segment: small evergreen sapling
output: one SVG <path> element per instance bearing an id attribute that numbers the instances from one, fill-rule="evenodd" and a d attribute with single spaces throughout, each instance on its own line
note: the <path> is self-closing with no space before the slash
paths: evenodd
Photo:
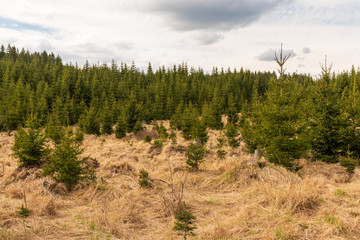
<path id="1" fill-rule="evenodd" d="M 50 175 L 55 181 L 64 183 L 69 191 L 81 180 L 93 180 L 96 178 L 94 169 L 93 169 L 91 164 L 88 161 L 89 157 L 79 158 L 79 155 L 83 153 L 83 149 L 81 147 L 81 143 L 76 140 L 72 132 L 68 130 L 66 134 L 62 139 L 59 144 L 55 144 L 55 149 L 50 157 L 49 162 L 43 169 L 43 173 L 45 176 Z"/>
<path id="2" fill-rule="evenodd" d="M 147 134 L 144 139 L 144 142 L 150 143 L 152 139 L 151 140 L 151 136 Z"/>
<path id="3" fill-rule="evenodd" d="M 187 167 L 190 169 L 188 170 L 193 170 L 195 171 L 199 169 L 199 165 L 203 160 L 207 152 L 203 144 L 202 144 L 195 141 L 191 143 L 190 143 L 186 151 L 187 160 L 186 161 Z"/>
<path id="4" fill-rule="evenodd" d="M 22 217 L 24 218 L 29 216 L 31 212 L 30 210 L 25 207 L 24 207 L 23 203 L 18 212 L 16 213 L 18 214 Z"/>
<path id="5" fill-rule="evenodd" d="M 141 188 L 150 188 L 154 187 L 153 183 L 152 183 L 150 178 L 149 175 L 149 174 L 146 170 L 142 169 L 141 171 L 140 169 L 139 176 L 139 180 L 138 182 Z"/>
<path id="6" fill-rule="evenodd" d="M 15 157 L 19 159 L 19 163 L 24 166 L 35 166 L 40 165 L 45 158 L 49 155 L 49 150 L 46 145 L 46 139 L 43 133 L 36 115 L 31 115 L 29 119 L 26 121 L 25 125 L 27 129 L 19 128 L 18 132 L 15 135 L 15 141 L 14 145 L 12 149 Z"/>
<path id="7" fill-rule="evenodd" d="M 351 177 L 354 174 L 356 166 L 358 165 L 359 161 L 359 160 L 353 157 L 353 153 L 349 151 L 350 147 L 348 147 L 347 156 L 344 156 L 340 157 L 340 165 L 344 167 L 349 175 L 349 181 Z"/>
<path id="8" fill-rule="evenodd" d="M 183 207 L 180 207 L 178 211 L 174 213 L 176 221 L 175 220 L 173 230 L 179 232 L 178 234 L 183 236 L 184 240 L 186 240 L 188 236 L 195 236 L 194 232 L 193 232 L 196 228 L 194 224 L 196 218 L 195 217 L 187 207 L 184 202 Z"/>

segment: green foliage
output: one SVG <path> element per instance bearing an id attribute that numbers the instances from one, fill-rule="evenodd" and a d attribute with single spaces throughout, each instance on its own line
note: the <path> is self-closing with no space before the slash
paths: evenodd
<path id="1" fill-rule="evenodd" d="M 142 125 L 141 121 L 136 121 L 135 125 L 134 126 L 132 131 L 135 133 L 139 131 L 144 129 L 144 127 Z"/>
<path id="2" fill-rule="evenodd" d="M 310 131 L 312 140 L 311 145 L 315 159 L 327 162 L 338 162 L 339 155 L 344 155 L 347 148 L 347 144 L 351 143 L 352 138 L 354 138 L 354 132 L 351 126 L 351 122 L 346 113 L 341 110 L 342 108 L 341 104 L 338 100 L 338 93 L 331 81 L 330 75 L 331 71 L 331 65 L 329 68 L 325 60 L 325 66 L 322 66 L 322 76 L 318 83 L 318 85 L 315 89 L 313 101 L 313 109 L 311 121 L 311 127 Z"/>
<path id="3" fill-rule="evenodd" d="M 101 117 L 101 134 L 107 134 L 109 135 L 113 133 L 113 123 L 111 113 L 109 107 L 106 106 L 102 112 Z"/>
<path id="4" fill-rule="evenodd" d="M 228 145 L 232 148 L 236 148 L 240 146 L 240 142 L 238 136 L 239 136 L 238 127 L 237 125 L 230 123 L 226 125 L 225 135 L 227 138 Z"/>
<path id="5" fill-rule="evenodd" d="M 120 139 L 126 136 L 126 123 L 123 117 L 120 116 L 116 124 L 115 131 L 115 135 L 117 139 Z"/>
<path id="6" fill-rule="evenodd" d="M 164 139 L 155 139 L 153 143 L 153 145 L 159 148 L 162 148 L 164 143 Z"/>
<path id="7" fill-rule="evenodd" d="M 166 140 L 168 136 L 167 130 L 161 122 L 160 126 L 156 123 L 154 127 L 157 132 L 158 135 L 160 139 L 164 139 Z"/>
<path id="8" fill-rule="evenodd" d="M 224 159 L 227 153 L 225 150 L 221 149 L 219 149 L 218 151 L 217 149 L 217 153 L 216 151 L 218 158 L 223 159 Z"/>
<path id="9" fill-rule="evenodd" d="M 55 181 L 59 182 L 64 183 L 69 191 L 81 180 L 95 180 L 95 172 L 91 165 L 88 161 L 89 157 L 79 158 L 83 151 L 81 147 L 81 142 L 77 141 L 71 131 L 67 131 L 66 135 L 61 139 L 60 143 L 56 144 L 54 150 L 49 159 L 48 164 L 44 167 L 43 172 L 44 176 L 50 175 Z"/>
<path id="10" fill-rule="evenodd" d="M 264 149 L 266 153 L 266 157 L 270 162 L 282 165 L 293 170 L 294 159 L 298 159 L 304 155 L 308 149 L 307 145 L 306 120 L 304 112 L 302 109 L 303 103 L 303 92 L 300 86 L 296 86 L 293 78 L 288 77 L 284 74 L 284 70 L 283 66 L 290 56 L 282 57 L 282 49 L 280 55 L 280 59 L 275 58 L 280 68 L 279 71 L 280 75 L 279 78 L 272 78 L 270 82 L 269 88 L 265 95 L 265 99 L 263 103 L 259 103 L 255 91 L 255 96 L 253 104 L 254 108 L 248 115 L 249 117 L 243 121 L 242 125 L 243 129 L 243 137 L 247 145 L 249 150 Z"/>
<path id="11" fill-rule="evenodd" d="M 149 174 L 146 170 L 142 169 L 141 171 L 140 169 L 139 176 L 139 180 L 138 182 L 141 188 L 150 188 L 154 187 L 153 182 L 152 184 L 150 177 L 149 179 Z"/>
<path id="12" fill-rule="evenodd" d="M 203 120 L 206 126 L 210 128 L 210 129 L 214 129 L 219 130 L 223 128 L 222 118 L 222 114 L 221 107 L 219 103 L 218 95 L 215 93 L 214 97 L 210 105 L 209 106 L 205 105 L 205 107 L 203 111 Z"/>
<path id="13" fill-rule="evenodd" d="M 24 218 L 29 216 L 31 212 L 31 211 L 22 205 L 17 212 L 17 214 Z"/>
<path id="14" fill-rule="evenodd" d="M 350 147 L 348 147 L 347 156 L 344 156 L 340 157 L 339 162 L 340 160 L 340 165 L 344 167 L 349 174 L 351 176 L 354 172 L 356 167 L 359 163 L 359 160 L 353 157 L 353 153 L 349 151 Z"/>
<path id="15" fill-rule="evenodd" d="M 196 228 L 194 225 L 195 221 L 195 217 L 187 207 L 184 202 L 184 204 L 178 210 L 178 211 L 174 213 L 176 221 L 175 220 L 174 225 L 173 230 L 179 232 L 178 234 L 183 236 L 184 240 L 186 240 L 188 236 L 195 236 L 194 232 L 193 232 Z"/>
<path id="16" fill-rule="evenodd" d="M 198 122 L 198 114 L 195 108 L 190 104 L 185 110 L 185 111 L 182 116 L 181 124 L 181 128 L 183 135 L 184 138 L 188 140 L 191 139 L 192 136 L 191 135 L 194 123 Z"/>
<path id="17" fill-rule="evenodd" d="M 222 137 L 218 138 L 217 139 L 217 143 L 216 147 L 219 149 L 225 146 L 226 142 L 224 138 Z"/>
<path id="18" fill-rule="evenodd" d="M 207 143 L 208 139 L 207 128 L 205 124 L 201 121 L 197 120 L 193 123 L 191 134 L 191 138 L 196 141 L 204 145 L 205 144 Z"/>
<path id="19" fill-rule="evenodd" d="M 151 140 L 151 136 L 147 134 L 144 139 L 144 142 L 146 142 L 150 143 L 152 139 Z"/>
<path id="20" fill-rule="evenodd" d="M 172 130 L 169 136 L 169 137 L 171 140 L 171 144 L 176 145 L 177 143 L 177 137 L 175 132 L 173 131 Z"/>
<path id="21" fill-rule="evenodd" d="M 79 125 L 82 131 L 87 134 L 91 134 L 100 135 L 100 124 L 96 111 L 94 107 L 91 107 L 87 110 L 86 110 L 80 120 Z"/>
<path id="22" fill-rule="evenodd" d="M 141 126 L 140 112 L 140 108 L 136 102 L 136 100 L 134 96 L 132 96 L 130 100 L 125 109 L 124 115 L 124 119 L 126 126 L 126 132 L 136 132 L 143 129 L 142 124 Z"/>
<path id="23" fill-rule="evenodd" d="M 45 131 L 46 137 L 48 137 L 52 139 L 55 143 L 58 143 L 63 136 L 65 135 L 65 131 L 61 124 L 60 120 L 56 114 L 52 114 L 50 115 L 46 125 Z"/>
<path id="24" fill-rule="evenodd" d="M 190 143 L 187 148 L 186 153 L 187 158 L 186 163 L 189 170 L 191 170 L 195 171 L 199 169 L 199 164 L 203 161 L 207 151 L 203 144 L 197 143 L 199 142 L 193 141 L 195 142 Z"/>
<path id="25" fill-rule="evenodd" d="M 31 115 L 25 124 L 27 129 L 21 128 L 20 127 L 15 135 L 15 140 L 14 145 L 12 149 L 16 158 L 18 158 L 19 164 L 27 167 L 40 165 L 49 154 L 49 150 L 46 145 L 46 139 L 43 133 L 42 128 L 39 128 L 40 124 L 36 116 Z"/>
<path id="26" fill-rule="evenodd" d="M 81 131 L 82 130 L 77 128 L 75 132 L 75 138 L 74 136 L 75 141 L 80 142 L 78 143 L 82 143 L 84 139 L 84 133 Z"/>

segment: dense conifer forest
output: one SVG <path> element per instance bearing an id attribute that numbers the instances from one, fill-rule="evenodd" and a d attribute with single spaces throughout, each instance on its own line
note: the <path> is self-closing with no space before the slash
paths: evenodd
<path id="1" fill-rule="evenodd" d="M 189 68 L 185 63 L 169 68 L 153 69 L 150 62 L 146 71 L 138 69 L 135 65 L 118 64 L 113 60 L 111 64 L 91 65 L 87 62 L 81 67 L 76 64 L 64 64 L 61 58 L 52 53 L 21 51 L 14 46 L 1 46 L 0 59 L 0 130 L 4 131 L 17 129 L 25 126 L 26 120 L 35 115 L 48 132 L 58 132 L 55 127 L 62 126 L 77 125 L 86 134 L 112 134 L 114 128 L 117 136 L 121 137 L 127 132 L 135 132 L 141 129 L 143 123 L 149 123 L 153 120 L 170 120 L 171 126 L 182 131 L 186 139 L 197 139 L 198 132 L 208 129 L 225 130 L 231 144 L 236 147 L 238 141 L 245 141 L 249 151 L 264 150 L 268 160 L 293 169 L 293 161 L 302 157 L 338 163 L 340 157 L 360 154 L 360 142 L 357 130 L 359 118 L 359 100 L 360 72 L 353 67 L 350 72 L 346 71 L 338 74 L 331 73 L 331 66 L 325 62 L 319 70 L 321 78 L 315 79 L 309 75 L 285 73 L 283 66 L 288 58 L 281 56 L 278 60 L 279 72 L 253 72 L 242 69 L 213 69 L 212 73 L 206 73 L 201 69 Z M 229 117 L 225 127 L 221 120 L 222 114 Z"/>

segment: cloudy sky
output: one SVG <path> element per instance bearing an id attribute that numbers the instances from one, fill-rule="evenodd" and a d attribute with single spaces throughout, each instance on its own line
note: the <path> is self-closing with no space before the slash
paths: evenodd
<path id="1" fill-rule="evenodd" d="M 40 51 L 45 50 L 60 55 L 64 61 L 82 64 L 87 60 L 91 63 L 109 62 L 113 59 L 119 62 L 130 63 L 134 60 L 137 67 L 145 69 L 149 61 L 154 67 L 163 66 L 169 67 L 185 62 L 196 68 L 200 67 L 210 72 L 214 66 L 234 69 L 242 67 L 252 70 L 275 70 L 274 52 L 279 50 L 282 42 L 286 54 L 291 54 L 287 67 L 289 72 L 296 71 L 316 75 L 320 73 L 319 63 L 324 61 L 325 55 L 333 65 L 333 71 L 338 72 L 360 66 L 360 0 L 86 0 L 64 0 L 60 1 L 48 0 L 2 0 L 0 11 L 0 43 L 5 45 L 9 44 L 32 51 Z"/>

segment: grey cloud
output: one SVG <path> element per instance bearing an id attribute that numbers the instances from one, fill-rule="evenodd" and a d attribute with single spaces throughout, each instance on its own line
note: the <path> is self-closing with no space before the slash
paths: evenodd
<path id="1" fill-rule="evenodd" d="M 194 35 L 194 39 L 195 39 L 202 45 L 210 45 L 215 43 L 225 38 L 224 37 L 222 34 L 216 33 L 203 32 Z"/>
<path id="2" fill-rule="evenodd" d="M 5 18 L 0 16 L 0 27 L 5 28 L 17 30 L 29 30 L 45 32 L 50 33 L 52 30 L 39 25 L 34 24 L 30 24 L 13 20 L 8 18 Z"/>
<path id="3" fill-rule="evenodd" d="M 156 12 L 164 15 L 167 23 L 171 28 L 178 30 L 195 30 L 204 29 L 229 30 L 238 27 L 243 27 L 248 25 L 279 5 L 279 4 L 292 1 L 293 0 L 170 0 L 142 0 L 140 3 L 142 9 L 149 12 Z"/>
<path id="4" fill-rule="evenodd" d="M 280 50 L 270 49 L 268 49 L 268 50 L 264 52 L 257 57 L 259 61 L 274 61 L 275 57 L 275 52 L 276 52 L 279 58 L 279 54 Z M 296 53 L 292 50 L 283 50 L 283 56 L 288 56 L 290 53 L 290 56 L 291 58 L 296 56 Z"/>
<path id="5" fill-rule="evenodd" d="M 302 53 L 309 54 L 311 52 L 310 48 L 306 47 L 305 48 L 304 47 L 302 51 L 304 52 Z"/>
<path id="6" fill-rule="evenodd" d="M 298 68 L 304 68 L 307 67 L 303 64 L 298 64 Z"/>

